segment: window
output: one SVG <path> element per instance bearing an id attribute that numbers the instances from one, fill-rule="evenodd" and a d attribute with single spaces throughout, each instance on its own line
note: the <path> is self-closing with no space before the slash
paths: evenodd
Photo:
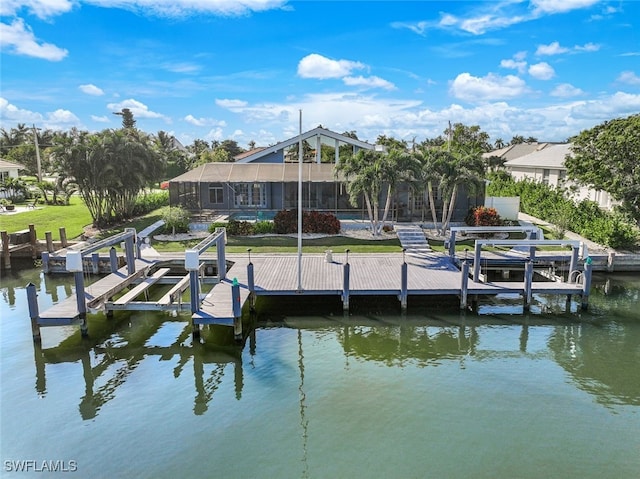
<path id="1" fill-rule="evenodd" d="M 242 183 L 234 186 L 235 194 L 235 207 L 266 207 L 266 189 L 264 184 L 258 183 Z"/>
<path id="2" fill-rule="evenodd" d="M 223 188 L 222 186 L 209 186 L 209 204 L 223 204 L 224 201 Z"/>
<path id="3" fill-rule="evenodd" d="M 543 169 L 543 175 L 542 182 L 545 184 L 549 184 L 550 169 Z"/>
<path id="4" fill-rule="evenodd" d="M 567 173 L 566 170 L 559 170 L 558 176 L 559 180 L 561 183 L 565 181 L 566 181 L 566 177 Z"/>

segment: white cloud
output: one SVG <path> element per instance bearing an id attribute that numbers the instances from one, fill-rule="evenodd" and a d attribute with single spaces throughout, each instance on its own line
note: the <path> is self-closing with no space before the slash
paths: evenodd
<path id="1" fill-rule="evenodd" d="M 83 93 L 94 96 L 100 96 L 104 95 L 104 91 L 98 87 L 92 84 L 83 84 L 85 85 L 80 85 L 79 88 Z"/>
<path id="2" fill-rule="evenodd" d="M 340 78 L 351 75 L 353 70 L 365 69 L 365 65 L 359 62 L 344 60 L 333 60 L 318 54 L 310 54 L 303 58 L 298 65 L 298 75 L 303 78 L 327 79 L 336 78 Z"/>
<path id="3" fill-rule="evenodd" d="M 106 116 L 102 116 L 92 115 L 89 117 L 93 120 L 92 121 L 99 123 L 110 123 L 111 120 Z"/>
<path id="4" fill-rule="evenodd" d="M 170 1 L 164 0 L 84 0 L 88 3 L 106 8 L 120 8 L 138 12 L 143 11 L 148 14 L 170 17 L 182 17 L 199 14 L 207 14 L 225 16 L 234 16 L 245 15 L 249 13 L 277 9 L 286 8 L 287 0 L 174 0 Z"/>
<path id="5" fill-rule="evenodd" d="M 183 73 L 187 74 L 198 73 L 202 69 L 201 65 L 185 62 L 173 62 L 171 63 L 167 63 L 162 66 L 165 70 L 175 73 Z"/>
<path id="6" fill-rule="evenodd" d="M 560 45 L 558 41 L 554 41 L 548 45 L 539 45 L 535 53 L 538 56 L 545 56 L 557 55 L 565 53 L 588 52 L 594 52 L 600 50 L 600 45 L 596 44 L 590 42 L 583 45 L 576 45 L 571 48 L 565 47 Z"/>
<path id="7" fill-rule="evenodd" d="M 170 119 L 162 114 L 151 111 L 145 104 L 133 99 L 128 99 L 118 103 L 111 103 L 107 105 L 107 108 L 113 112 L 120 112 L 122 109 L 127 108 L 132 112 L 135 118 L 162 119 L 169 123 Z"/>
<path id="8" fill-rule="evenodd" d="M 239 110 L 247 106 L 247 102 L 242 100 L 232 99 L 216 99 L 215 102 L 216 105 L 221 107 L 232 111 Z"/>
<path id="9" fill-rule="evenodd" d="M 410 23 L 402 22 L 396 22 L 391 25 L 396 28 L 407 28 L 422 36 L 428 29 L 433 28 L 448 30 L 459 30 L 476 35 L 481 35 L 489 31 L 501 29 L 517 24 L 537 19 L 549 15 L 568 12 L 577 9 L 589 7 L 602 0 L 532 0 L 528 2 L 521 0 L 501 0 L 488 2 L 479 2 L 475 8 L 469 8 L 465 15 L 458 16 L 445 12 L 441 12 L 439 20 L 423 21 Z"/>
<path id="10" fill-rule="evenodd" d="M 536 64 L 530 65 L 528 71 L 530 75 L 537 79 L 544 80 L 549 80 L 555 76 L 555 72 L 553 68 L 547 62 L 541 62 Z"/>
<path id="11" fill-rule="evenodd" d="M 578 119 L 588 119 L 602 121 L 621 116 L 625 116 L 631 114 L 636 114 L 640 109 L 640 94 L 631 94 L 623 92 L 616 92 L 615 94 L 599 99 L 582 102 L 572 108 L 571 113 L 572 117 Z"/>
<path id="12" fill-rule="evenodd" d="M 555 55 L 565 53 L 569 51 L 569 49 L 565 47 L 561 47 L 558 41 L 554 41 L 548 45 L 538 45 L 537 49 L 535 53 L 537 56 L 548 55 Z"/>
<path id="13" fill-rule="evenodd" d="M 13 16 L 17 14 L 21 8 L 26 8 L 32 14 L 42 19 L 69 12 L 73 8 L 74 2 L 67 0 L 3 0 L 0 4 L 0 14 L 3 16 Z"/>
<path id="14" fill-rule="evenodd" d="M 23 19 L 17 18 L 9 25 L 4 23 L 0 23 L 0 46 L 2 50 L 13 54 L 39 58 L 51 61 L 59 61 L 65 58 L 69 54 L 67 50 L 48 43 L 39 43 L 30 28 L 24 24 Z"/>
<path id="15" fill-rule="evenodd" d="M 552 90 L 550 94 L 551 96 L 565 98 L 577 96 L 584 94 L 582 90 L 568 83 L 563 83 L 558 85 Z"/>
<path id="16" fill-rule="evenodd" d="M 625 83 L 631 85 L 640 85 L 640 77 L 637 75 L 632 71 L 624 71 L 618 76 L 616 81 L 621 83 Z"/>
<path id="17" fill-rule="evenodd" d="M 2 127 L 10 128 L 15 125 L 7 125 L 7 123 L 18 123 L 35 124 L 42 128 L 54 130 L 65 130 L 71 127 L 77 127 L 82 128 L 83 126 L 77 116 L 68 110 L 64 109 L 58 109 L 54 111 L 43 114 L 19 108 L 15 105 L 10 103 L 4 98 L 0 98 L 0 116 Z"/>
<path id="18" fill-rule="evenodd" d="M 76 124 L 80 121 L 77 116 L 68 110 L 58 109 L 53 112 L 49 113 L 46 121 L 51 122 L 58 125 L 61 124 Z"/>
<path id="19" fill-rule="evenodd" d="M 541 14 L 551 14 L 562 13 L 577 9 L 589 7 L 601 1 L 602 0 L 531 0 L 531 4 L 534 8 L 534 12 Z"/>
<path id="20" fill-rule="evenodd" d="M 576 45 L 574 46 L 574 50 L 580 52 L 594 52 L 599 50 L 601 46 L 600 45 L 589 42 L 584 45 L 580 46 L 581 45 Z"/>
<path id="21" fill-rule="evenodd" d="M 510 69 L 514 69 L 518 70 L 518 72 L 522 74 L 526 71 L 527 63 L 526 61 L 517 61 L 513 59 L 503 59 L 500 63 L 500 67 Z"/>
<path id="22" fill-rule="evenodd" d="M 207 126 L 213 126 L 224 127 L 226 126 L 226 122 L 222 120 L 216 120 L 212 118 L 196 118 L 192 115 L 187 115 L 184 119 L 186 122 L 198 127 Z"/>
<path id="23" fill-rule="evenodd" d="M 527 19 L 525 16 L 507 16 L 491 14 L 482 15 L 466 19 L 459 21 L 459 28 L 464 31 L 477 35 L 486 33 L 487 31 L 499 29 L 523 22 Z"/>
<path id="24" fill-rule="evenodd" d="M 501 76 L 491 73 L 482 78 L 473 76 L 466 72 L 458 75 L 453 81 L 450 86 L 450 92 L 454 97 L 471 102 L 479 102 L 513 98 L 520 96 L 528 90 L 524 81 L 513 75 Z"/>
<path id="25" fill-rule="evenodd" d="M 349 76 L 343 78 L 343 82 L 348 86 L 357 86 L 369 88 L 381 88 L 387 90 L 395 90 L 396 86 L 392 83 L 376 76 L 366 77 L 361 76 L 353 77 Z"/>
<path id="26" fill-rule="evenodd" d="M 42 119 L 42 115 L 28 110 L 21 109 L 15 105 L 10 103 L 4 98 L 0 97 L 0 117 L 3 120 L 8 120 L 12 122 L 23 123 L 39 123 Z"/>

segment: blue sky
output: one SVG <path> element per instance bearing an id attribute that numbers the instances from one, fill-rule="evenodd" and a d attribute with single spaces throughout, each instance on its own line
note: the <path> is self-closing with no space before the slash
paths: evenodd
<path id="1" fill-rule="evenodd" d="M 640 112 L 640 1 L 557 0 L 451 1 L 416 1 L 156 0 L 1 0 L 1 56 L 0 125 L 7 130 L 20 123 L 58 130 L 77 128 L 92 131 L 120 127 L 121 117 L 112 114 L 126 107 L 133 111 L 139 128 L 152 134 L 160 130 L 172 133 L 185 145 L 196 139 L 215 140 L 233 139 L 245 148 L 250 140 L 263 147 L 297 135 L 301 109 L 304 131 L 320 125 L 338 132 L 355 131 L 361 140 L 373 142 L 380 134 L 416 142 L 442 134 L 449 121 L 481 126 L 494 139 L 510 140 L 513 135 L 533 136 L 542 141 L 561 141 L 603 121 Z"/>

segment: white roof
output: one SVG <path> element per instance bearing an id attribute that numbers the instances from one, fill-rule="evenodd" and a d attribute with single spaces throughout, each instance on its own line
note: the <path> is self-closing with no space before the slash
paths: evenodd
<path id="1" fill-rule="evenodd" d="M 505 162 L 505 167 L 509 168 L 518 167 L 527 167 L 557 169 L 563 169 L 566 156 L 571 155 L 571 150 L 572 144 L 567 143 L 565 144 L 556 144 L 547 146 L 541 150 L 530 153 L 510 160 Z"/>

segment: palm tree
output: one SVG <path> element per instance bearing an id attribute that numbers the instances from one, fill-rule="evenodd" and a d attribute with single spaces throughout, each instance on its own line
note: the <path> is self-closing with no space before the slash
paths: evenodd
<path id="1" fill-rule="evenodd" d="M 370 150 L 360 150 L 354 155 L 345 157 L 336 167 L 336 172 L 342 173 L 346 180 L 346 187 L 349 194 L 351 204 L 356 207 L 361 196 L 364 198 L 371 224 L 372 235 L 380 235 L 390 209 L 392 199 L 398 184 L 403 181 L 412 181 L 419 168 L 415 159 L 404 150 L 393 148 L 387 153 Z M 380 201 L 385 193 L 385 205 L 380 219 Z"/>
<path id="2" fill-rule="evenodd" d="M 438 184 L 445 170 L 445 166 L 450 163 L 449 159 L 450 155 L 447 151 L 437 147 L 432 147 L 430 142 L 424 142 L 416 148 L 413 155 L 420 166 L 419 172 L 416 176 L 418 189 L 424 192 L 425 197 L 428 201 L 433 224 L 437 234 L 440 234 L 437 217 L 434 194 L 434 184 Z"/>
<path id="3" fill-rule="evenodd" d="M 444 203 L 442 217 L 442 234 L 446 234 L 450 224 L 454 209 L 456 200 L 460 186 L 466 187 L 469 192 L 474 192 L 482 185 L 485 171 L 483 162 L 481 156 L 478 151 L 469 151 L 471 152 L 457 151 L 450 156 L 450 161 L 445 165 L 444 172 L 441 176 L 441 181 L 440 186 L 443 192 Z"/>

